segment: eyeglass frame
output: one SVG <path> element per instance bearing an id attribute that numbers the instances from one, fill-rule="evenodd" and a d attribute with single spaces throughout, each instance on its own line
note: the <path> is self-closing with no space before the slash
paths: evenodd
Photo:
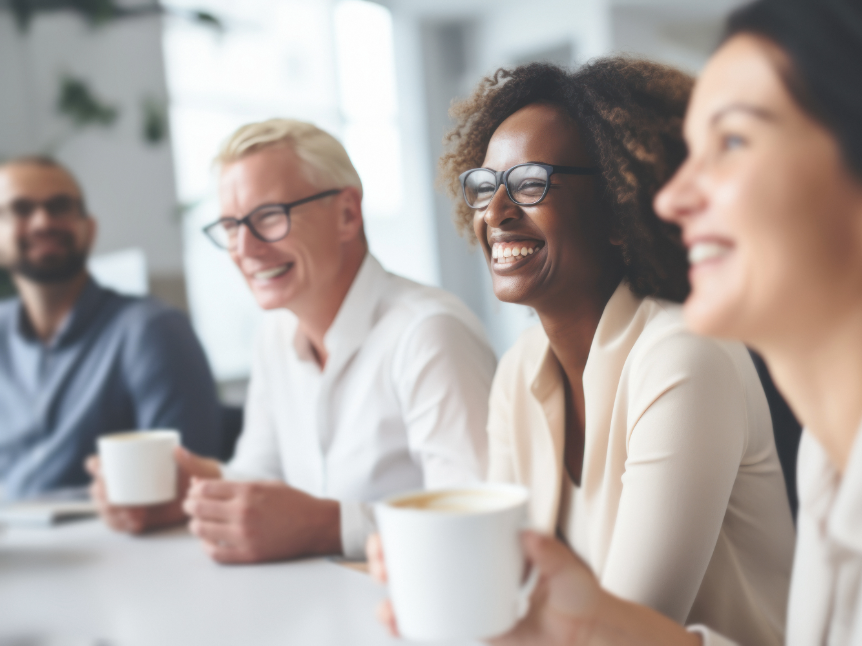
<path id="1" fill-rule="evenodd" d="M 495 185 L 492 197 L 496 194 L 501 184 L 505 186 L 508 197 L 515 204 L 521 206 L 534 206 L 543 201 L 547 195 L 551 184 L 550 179 L 553 174 L 586 175 L 597 175 L 602 170 L 598 167 L 564 166 L 547 164 L 539 162 L 525 162 L 511 167 L 503 171 L 496 171 L 492 169 L 482 167 L 470 169 L 460 174 L 459 179 L 462 189 L 462 195 L 468 207 L 475 210 L 482 210 L 488 207 L 490 203 L 482 207 L 472 206 L 467 199 L 466 188 L 466 180 L 471 173 L 482 170 L 493 173 L 495 177 Z M 546 170 L 548 174 L 548 181 L 541 197 L 534 202 L 524 203 L 514 199 L 508 185 L 508 177 L 513 170 L 523 166 L 538 166 Z"/>
<path id="2" fill-rule="evenodd" d="M 218 247 L 230 251 L 231 247 L 224 246 L 218 242 L 210 231 L 226 222 L 232 222 L 237 224 L 237 233 L 243 224 L 258 240 L 268 243 L 278 242 L 288 236 L 291 230 L 290 209 L 317 200 L 336 195 L 342 192 L 343 188 L 329 190 L 289 203 L 269 203 L 258 206 L 242 218 L 222 217 L 202 229 L 203 233 Z M 278 206 L 283 211 L 288 223 L 286 232 L 280 237 L 270 240 L 263 237 L 254 227 L 251 223 L 251 218 L 261 210 Z"/>
<path id="3" fill-rule="evenodd" d="M 86 219 L 88 215 L 83 199 L 66 193 L 58 193 L 45 200 L 33 200 L 29 198 L 22 197 L 14 199 L 8 204 L 0 205 L 0 220 L 5 219 L 10 216 L 19 221 L 28 221 L 37 210 L 44 209 L 52 221 L 60 222 L 71 221 L 75 219 Z M 71 207 L 64 213 L 57 213 L 50 208 L 49 204 L 60 199 L 66 199 Z M 32 209 L 25 215 L 15 208 L 16 203 L 25 203 L 31 205 Z"/>

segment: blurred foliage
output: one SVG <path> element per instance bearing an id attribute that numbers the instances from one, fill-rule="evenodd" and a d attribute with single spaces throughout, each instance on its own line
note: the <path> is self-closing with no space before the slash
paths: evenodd
<path id="1" fill-rule="evenodd" d="M 167 107 L 163 101 L 148 97 L 143 100 L 142 107 L 144 118 L 142 135 L 144 140 L 151 145 L 156 145 L 166 138 L 168 131 L 168 122 Z"/>
<path id="2" fill-rule="evenodd" d="M 151 4 L 128 7 L 121 6 L 114 0 L 0 0 L 0 8 L 11 11 L 20 32 L 26 33 L 37 14 L 64 11 L 74 11 L 92 25 L 99 26 L 115 20 L 165 14 L 184 18 L 220 32 L 224 32 L 224 25 L 218 17 L 208 11 L 174 9 L 155 2 Z"/>
<path id="3" fill-rule="evenodd" d="M 80 79 L 65 75 L 61 80 L 60 92 L 57 105 L 60 112 L 71 119 L 75 126 L 80 128 L 92 125 L 108 126 L 113 124 L 119 113 L 117 108 L 101 102 L 93 93 L 86 82 Z"/>
<path id="4" fill-rule="evenodd" d="M 14 285 L 8 272 L 2 268 L 0 268 L 0 299 L 4 299 L 15 295 L 16 291 Z"/>
<path id="5" fill-rule="evenodd" d="M 27 33 L 35 17 L 41 14 L 69 11 L 76 13 L 93 26 L 98 27 L 117 20 L 159 15 L 174 16 L 203 26 L 221 34 L 225 29 L 222 20 L 212 13 L 201 10 L 190 10 L 167 7 L 155 0 L 148 4 L 132 6 L 120 6 L 116 0 L 0 0 L 0 12 L 7 11 L 12 13 L 19 32 Z M 100 100 L 85 80 L 66 75 L 61 79 L 57 107 L 61 113 L 71 119 L 73 126 L 78 129 L 93 125 L 105 127 L 112 126 L 119 116 L 119 109 Z M 141 104 L 143 116 L 141 131 L 142 140 L 151 145 L 157 145 L 166 139 L 168 132 L 167 106 L 165 102 L 146 97 Z M 52 153 L 68 138 L 68 134 L 60 137 L 46 148 Z"/>

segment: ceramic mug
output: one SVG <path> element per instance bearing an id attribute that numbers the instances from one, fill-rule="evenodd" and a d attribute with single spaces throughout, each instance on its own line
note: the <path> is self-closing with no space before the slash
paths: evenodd
<path id="1" fill-rule="evenodd" d="M 528 490 L 520 485 L 482 484 L 449 489 L 413 492 L 391 497 L 376 505 L 375 512 L 384 552 L 391 599 L 399 631 L 404 638 L 422 641 L 489 638 L 506 632 L 526 613 L 529 597 L 537 577 L 534 571 L 524 583 L 525 561 L 520 542 L 520 532 L 527 527 Z"/>
<path id="2" fill-rule="evenodd" d="M 174 457 L 174 448 L 180 445 L 180 435 L 176 430 L 159 429 L 143 431 L 132 431 L 102 436 L 97 440 L 102 473 L 109 503 L 124 506 L 150 505 L 168 502 L 176 498 L 177 478 L 177 468 Z"/>

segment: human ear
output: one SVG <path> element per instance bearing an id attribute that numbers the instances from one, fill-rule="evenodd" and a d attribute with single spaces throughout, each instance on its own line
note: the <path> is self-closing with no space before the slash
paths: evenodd
<path id="1" fill-rule="evenodd" d="M 358 188 L 351 186 L 344 188 L 338 198 L 338 217 L 339 237 L 341 241 L 346 242 L 356 238 L 360 235 L 363 230 L 363 217 L 361 203 L 361 194 Z"/>
<path id="2" fill-rule="evenodd" d="M 90 215 L 88 215 L 84 220 L 84 247 L 88 253 L 92 248 L 95 242 L 98 229 L 97 221 Z"/>

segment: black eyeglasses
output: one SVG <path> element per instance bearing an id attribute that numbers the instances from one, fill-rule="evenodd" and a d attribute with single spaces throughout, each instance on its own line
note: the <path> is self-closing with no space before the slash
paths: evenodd
<path id="1" fill-rule="evenodd" d="M 28 220 L 38 209 L 43 208 L 51 219 L 58 221 L 70 220 L 84 215 L 83 203 L 80 199 L 64 194 L 59 194 L 41 202 L 25 198 L 17 198 L 7 205 L 0 207 L 0 215 L 6 216 L 9 212 L 21 220 Z"/>
<path id="2" fill-rule="evenodd" d="M 203 231 L 213 243 L 224 249 L 231 250 L 235 248 L 240 227 L 244 224 L 254 236 L 264 242 L 276 242 L 286 237 L 290 230 L 290 210 L 294 207 L 340 193 L 344 189 L 331 189 L 291 203 L 269 204 L 261 205 L 242 218 L 224 217 L 213 223 L 204 227 Z"/>
<path id="3" fill-rule="evenodd" d="M 515 204 L 526 206 L 538 204 L 546 197 L 550 184 L 550 178 L 552 174 L 594 175 L 600 173 L 600 169 L 595 167 L 583 167 L 561 166 L 532 162 L 516 165 L 502 172 L 484 168 L 471 169 L 461 174 L 459 180 L 462 186 L 464 198 L 469 208 L 482 209 L 489 205 L 500 185 L 504 184 L 509 197 Z"/>

